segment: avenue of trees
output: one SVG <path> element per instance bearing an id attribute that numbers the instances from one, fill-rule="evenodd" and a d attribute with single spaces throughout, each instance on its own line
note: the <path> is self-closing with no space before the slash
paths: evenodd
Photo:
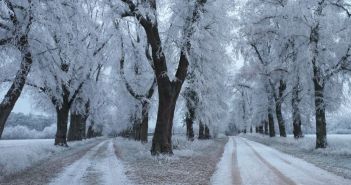
<path id="1" fill-rule="evenodd" d="M 8 118 L 24 88 L 35 98 L 36 106 L 56 115 L 56 126 L 55 145 L 67 146 L 67 142 L 106 134 L 130 137 L 143 143 L 148 142 L 149 120 L 155 121 L 151 151 L 151 155 L 172 154 L 172 135 L 175 122 L 182 122 L 188 140 L 213 138 L 226 129 L 247 132 L 260 132 L 274 137 L 277 131 L 281 137 L 286 137 L 291 128 L 295 138 L 303 137 L 304 125 L 311 120 L 315 120 L 316 148 L 327 148 L 327 113 L 338 109 L 349 86 L 349 73 L 351 69 L 351 3 L 345 0 L 249 0 L 245 1 L 217 0 L 65 0 L 46 1 L 38 0 L 0 0 L 0 84 L 5 93 L 0 105 L 0 139 Z M 193 132 L 196 125 L 198 133 Z"/>
<path id="2" fill-rule="evenodd" d="M 242 130 L 252 129 L 262 133 L 269 134 L 272 138 L 276 135 L 275 131 L 278 130 L 281 137 L 287 137 L 286 127 L 290 127 L 295 138 L 303 137 L 303 125 L 313 120 L 315 124 L 316 140 L 316 148 L 327 148 L 327 124 L 326 115 L 327 111 L 337 110 L 340 105 L 344 95 L 348 93 L 351 64 L 351 23 L 350 15 L 351 5 L 349 1 L 337 0 L 321 0 L 305 1 L 275 0 L 271 1 L 253 0 L 241 4 L 239 12 L 241 18 L 237 20 L 239 26 L 237 36 L 243 39 L 235 45 L 243 55 L 245 63 L 237 76 L 236 90 L 237 96 L 234 102 L 243 109 L 236 112 L 239 123 L 238 127 Z M 286 123 L 287 118 L 290 122 Z"/>

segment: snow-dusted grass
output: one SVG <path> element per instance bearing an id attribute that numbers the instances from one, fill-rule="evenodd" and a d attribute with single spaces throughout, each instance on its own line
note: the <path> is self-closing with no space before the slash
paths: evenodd
<path id="1" fill-rule="evenodd" d="M 287 135 L 289 136 L 287 138 L 279 137 L 270 138 L 270 137 L 259 134 L 254 134 L 250 135 L 246 135 L 250 138 L 255 138 L 262 141 L 263 142 L 268 145 L 272 145 L 276 144 L 290 146 L 298 148 L 302 150 L 311 152 L 324 154 L 327 155 L 350 155 L 351 157 L 351 135 L 329 135 L 327 136 L 328 142 L 328 147 L 325 149 L 315 149 L 316 140 L 315 139 L 315 135 L 306 135 L 304 138 L 296 139 L 291 135 Z M 241 135 L 244 136 L 245 138 L 245 135 Z"/>
<path id="2" fill-rule="evenodd" d="M 187 141 L 186 136 L 179 136 L 177 135 L 172 137 L 174 155 L 170 156 L 169 155 L 151 156 L 150 152 L 152 140 L 149 137 L 149 143 L 145 144 L 135 141 L 121 138 L 117 138 L 115 141 L 116 152 L 118 157 L 125 163 L 127 177 L 137 184 L 160 184 L 164 185 L 179 184 L 185 185 L 200 184 L 208 184 L 218 162 L 221 156 L 226 139 L 204 140 Z"/>
<path id="3" fill-rule="evenodd" d="M 284 152 L 295 156 L 301 158 L 318 166 L 329 171 L 333 172 L 337 174 L 345 177 L 351 179 L 351 135 L 328 135 L 328 147 L 325 149 L 315 149 L 315 135 L 307 135 L 303 138 L 295 139 L 290 135 L 286 138 L 282 138 L 278 136 L 273 138 L 259 134 L 249 134 L 240 136 L 259 142 L 277 149 Z"/>
<path id="4" fill-rule="evenodd" d="M 185 136 L 173 136 L 172 140 L 173 144 L 173 151 L 174 155 L 172 156 L 165 155 L 155 156 L 150 156 L 151 142 L 151 138 L 149 138 L 149 142 L 147 144 L 143 144 L 139 142 L 118 137 L 116 140 L 116 144 L 120 150 L 118 152 L 121 157 L 127 160 L 136 160 L 149 159 L 162 161 L 163 160 L 175 160 L 180 158 L 178 157 L 188 157 L 192 156 L 201 155 L 204 150 L 216 142 L 213 140 L 200 140 L 188 141 Z"/>
<path id="5" fill-rule="evenodd" d="M 30 140 L 0 140 L 0 179 L 6 176 L 20 171 L 25 169 L 30 166 L 53 155 L 57 153 L 63 152 L 79 146 L 83 145 L 87 142 L 91 142 L 91 140 L 87 140 L 78 142 L 73 142 L 69 143 L 70 147 L 69 148 L 54 146 L 54 139 L 32 139 Z"/>

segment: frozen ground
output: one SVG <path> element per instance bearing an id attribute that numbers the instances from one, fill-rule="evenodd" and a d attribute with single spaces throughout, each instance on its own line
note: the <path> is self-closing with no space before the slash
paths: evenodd
<path id="1" fill-rule="evenodd" d="M 46 184 L 53 185 L 144 185 L 204 185 L 208 184 L 219 185 L 299 185 L 329 185 L 333 184 L 344 185 L 351 185 L 351 180 L 335 174 L 348 174 L 347 168 L 351 168 L 349 148 L 343 150 L 339 148 L 349 147 L 350 141 L 348 136 L 335 136 L 329 137 L 330 148 L 326 150 L 314 150 L 313 145 L 313 137 L 307 137 L 296 142 L 293 138 L 268 138 L 258 135 L 244 135 L 250 139 L 270 143 L 274 148 L 240 137 L 234 137 L 211 140 L 196 140 L 192 142 L 187 141 L 184 136 L 177 136 L 173 137 L 174 156 L 151 157 L 150 153 L 151 141 L 147 144 L 120 138 L 99 138 L 80 142 L 70 143 L 71 147 L 67 148 L 55 147 L 52 140 L 32 140 L 0 141 L 0 160 L 4 176 L 0 180 L 0 185 L 42 185 Z M 274 149 L 279 147 L 309 158 L 320 161 L 318 167 L 301 159 Z M 333 168 L 344 169 L 338 172 L 332 173 L 320 168 L 320 164 L 327 166 L 331 165 L 340 160 Z"/>
<path id="2" fill-rule="evenodd" d="M 329 185 L 333 184 L 338 185 L 347 185 L 351 184 L 351 180 L 346 179 L 342 177 L 326 171 L 314 165 L 303 160 L 281 152 L 277 150 L 256 142 L 250 141 L 244 138 L 238 137 L 232 137 L 226 145 L 224 153 L 220 163 L 218 165 L 217 170 L 211 180 L 213 185 L 263 185 Z"/>
<path id="3" fill-rule="evenodd" d="M 271 138 L 270 137 L 258 134 L 248 134 L 246 135 L 241 135 L 241 136 L 257 142 L 261 143 L 279 150 L 283 152 L 305 160 L 319 167 L 331 172 L 349 179 L 351 179 L 351 135 L 328 135 L 328 148 L 324 149 L 315 149 L 315 135 L 307 135 L 303 138 L 297 140 L 292 137 L 294 136 L 289 136 L 286 138 L 277 137 Z"/>

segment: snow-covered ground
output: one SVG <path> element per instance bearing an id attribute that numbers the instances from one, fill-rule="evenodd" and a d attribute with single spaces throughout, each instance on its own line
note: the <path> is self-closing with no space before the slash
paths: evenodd
<path id="1" fill-rule="evenodd" d="M 210 178 L 214 172 L 217 163 L 218 163 L 223 151 L 224 146 L 227 140 L 226 138 L 211 140 L 196 140 L 192 142 L 186 140 L 186 136 L 176 136 L 172 138 L 174 150 L 173 148 L 174 156 L 164 156 L 154 157 L 150 155 L 151 142 L 144 144 L 130 140 L 118 138 L 115 143 L 117 155 L 120 159 L 124 161 L 126 166 L 126 173 L 129 179 L 131 179 L 135 184 L 156 185 L 184 185 L 205 184 L 209 184 Z"/>
<path id="2" fill-rule="evenodd" d="M 86 153 L 83 157 L 67 167 L 51 181 L 50 185 L 65 185 L 72 184 L 70 185 L 90 184 L 113 185 L 111 184 L 127 185 L 132 184 L 127 178 L 124 172 L 124 166 L 122 162 L 118 160 L 115 154 L 115 150 L 111 139 L 102 142 L 94 147 Z"/>
<path id="3" fill-rule="evenodd" d="M 72 142 L 68 144 L 72 147 L 67 148 L 54 146 L 54 139 L 30 139 L 28 140 L 0 140 L 0 180 L 5 176 L 18 172 L 27 168 L 40 161 L 48 158 L 53 155 L 61 153 L 71 149 L 86 145 L 88 142 L 92 142 L 92 140 L 87 140 L 79 142 Z"/>
<path id="4" fill-rule="evenodd" d="M 315 149 L 315 135 L 307 135 L 303 138 L 295 139 L 290 135 L 286 138 L 276 137 L 272 138 L 259 134 L 247 134 L 241 136 L 257 142 L 259 142 L 279 150 L 283 152 L 305 160 L 317 166 L 326 170 L 347 178 L 351 179 L 351 135 L 328 135 L 328 147 L 325 149 Z"/>
<path id="5" fill-rule="evenodd" d="M 299 184 L 304 185 L 328 185 L 332 184 L 345 185 L 351 184 L 351 180 L 341 177 L 317 167 L 314 165 L 303 160 L 281 152 L 277 150 L 255 142 L 239 137 L 232 137 L 227 144 L 224 154 L 217 168 L 218 168 L 211 180 L 212 184 L 218 185 L 216 184 L 227 185 L 232 184 L 255 185 L 259 184 L 262 185 L 295 185 Z"/>
<path id="6" fill-rule="evenodd" d="M 164 156 L 154 157 L 150 155 L 151 142 L 144 144 L 136 141 L 119 138 L 102 138 L 80 142 L 70 143 L 71 147 L 67 148 L 57 147 L 53 146 L 53 140 L 28 140 L 2 141 L 0 149 L 8 154 L 1 153 L 0 157 L 7 175 L 0 181 L 0 185 L 18 185 L 39 184 L 62 185 L 106 185 L 159 184 L 165 184 L 169 185 L 174 184 L 190 185 L 197 184 L 209 184 L 210 179 L 221 156 L 227 139 L 226 138 L 211 140 L 196 140 L 193 142 L 187 141 L 184 136 L 176 136 L 173 138 L 174 156 Z"/>

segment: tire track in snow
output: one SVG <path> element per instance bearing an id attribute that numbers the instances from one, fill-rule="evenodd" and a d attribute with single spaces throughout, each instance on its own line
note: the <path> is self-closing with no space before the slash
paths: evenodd
<path id="1" fill-rule="evenodd" d="M 130 185 L 133 184 L 129 181 L 124 173 L 123 167 L 123 163 L 117 159 L 117 156 L 115 155 L 115 151 L 112 140 L 108 140 L 102 142 L 90 150 L 79 160 L 64 169 L 50 184 L 51 185 L 102 185 L 110 185 L 114 184 L 123 185 Z"/>
<path id="2" fill-rule="evenodd" d="M 233 181 L 234 185 L 242 185 L 242 179 L 240 174 L 239 165 L 238 167 L 237 151 L 237 146 L 236 141 L 233 137 L 233 146 L 234 144 L 233 157 L 232 161 L 233 167 L 232 171 L 233 177 Z"/>
<path id="3" fill-rule="evenodd" d="M 54 178 L 56 174 L 60 173 L 64 168 L 70 165 L 79 160 L 89 151 L 95 146 L 101 142 L 101 139 L 97 139 L 75 148 L 71 148 L 71 149 L 64 152 L 60 152 L 47 159 L 40 161 L 34 165 L 18 173 L 7 177 L 0 183 L 2 185 L 31 185 L 46 184 L 50 182 L 50 180 Z"/>
<path id="4" fill-rule="evenodd" d="M 225 147 L 222 157 L 220 161 L 217 165 L 217 169 L 211 179 L 211 184 L 214 185 L 243 185 L 238 164 L 236 143 L 234 137 L 230 137 Z"/>
<path id="5" fill-rule="evenodd" d="M 311 184 L 316 185 L 331 185 L 329 184 L 347 185 L 351 184 L 350 180 L 344 178 L 331 173 L 321 169 L 303 160 L 284 153 L 282 153 L 274 149 L 256 142 L 244 139 L 248 143 L 264 158 L 270 161 L 270 164 L 274 165 L 278 169 L 287 176 L 292 179 L 298 184 L 309 185 Z"/>
<path id="6" fill-rule="evenodd" d="M 107 143 L 107 141 L 103 141 L 91 149 L 79 160 L 75 162 L 71 165 L 65 168 L 56 178 L 51 181 L 50 185 L 66 185 L 70 184 L 74 185 L 83 184 L 82 181 L 85 176 L 87 177 L 88 173 L 90 173 L 89 167 L 90 167 L 95 164 L 93 162 L 97 156 L 99 152 Z"/>
<path id="7" fill-rule="evenodd" d="M 289 178 L 287 177 L 276 168 L 273 166 L 266 160 L 246 141 L 240 138 L 241 142 L 245 144 L 252 150 L 254 155 L 264 164 L 278 177 L 281 182 L 277 183 L 280 185 L 284 184 L 291 185 L 296 185 L 296 183 Z"/>

